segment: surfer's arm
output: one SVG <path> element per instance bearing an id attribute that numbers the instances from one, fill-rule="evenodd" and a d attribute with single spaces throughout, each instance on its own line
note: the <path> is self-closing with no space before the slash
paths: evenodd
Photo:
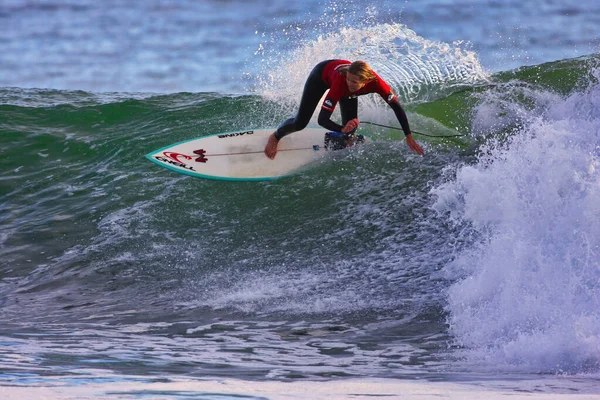
<path id="1" fill-rule="evenodd" d="M 397 100 L 395 100 L 389 103 L 388 103 L 394 112 L 402 128 L 402 129 L 407 136 L 411 134 L 411 132 L 408 120 L 405 112 L 403 108 Z"/>
<path id="2" fill-rule="evenodd" d="M 397 99 L 388 103 L 393 110 L 405 134 L 406 141 L 411 150 L 415 152 L 420 155 L 424 155 L 424 151 L 422 148 L 415 140 L 412 135 L 406 114 L 403 108 L 400 104 Z"/>
<path id="3" fill-rule="evenodd" d="M 391 107 L 395 114 L 406 136 L 411 136 L 412 140 L 411 132 L 407 116 L 396 95 L 387 83 L 376 74 L 377 78 L 373 83 L 374 87 L 373 91 L 379 94 L 386 103 Z"/>
<path id="4" fill-rule="evenodd" d="M 338 124 L 331 120 L 331 118 L 332 112 L 324 109 L 321 109 L 318 119 L 318 124 L 326 129 L 337 132 L 342 132 L 342 131 L 344 127 Z"/>

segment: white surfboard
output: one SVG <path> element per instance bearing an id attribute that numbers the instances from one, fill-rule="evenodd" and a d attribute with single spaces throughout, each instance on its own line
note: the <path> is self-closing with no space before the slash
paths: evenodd
<path id="1" fill-rule="evenodd" d="M 261 129 L 215 134 L 174 144 L 145 155 L 148 159 L 168 169 L 184 174 L 200 178 L 236 181 L 249 181 L 272 180 L 291 175 L 299 171 L 330 153 L 325 148 L 325 135 L 328 131 L 322 128 L 308 128 L 286 136 L 280 140 L 277 154 L 274 160 L 269 159 L 263 152 L 268 139 L 275 129 Z M 371 140 L 365 137 L 365 141 Z"/>

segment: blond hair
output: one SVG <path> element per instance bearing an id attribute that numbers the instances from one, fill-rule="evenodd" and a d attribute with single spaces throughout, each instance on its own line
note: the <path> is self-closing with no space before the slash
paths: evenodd
<path id="1" fill-rule="evenodd" d="M 344 73 L 350 73 L 354 75 L 358 76 L 361 81 L 368 81 L 376 79 L 376 75 L 370 66 L 367 62 L 361 60 L 357 60 L 350 65 L 339 69 Z"/>

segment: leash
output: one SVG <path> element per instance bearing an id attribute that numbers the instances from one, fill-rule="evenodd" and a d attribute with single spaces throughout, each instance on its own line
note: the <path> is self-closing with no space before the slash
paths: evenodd
<path id="1" fill-rule="evenodd" d="M 419 132 L 412 130 L 411 129 L 411 133 L 423 136 L 437 138 L 461 137 L 466 136 L 465 134 L 449 135 L 433 135 Z M 401 131 L 402 129 L 397 127 L 385 125 L 367 121 L 360 121 L 360 123 L 372 125 Z"/>

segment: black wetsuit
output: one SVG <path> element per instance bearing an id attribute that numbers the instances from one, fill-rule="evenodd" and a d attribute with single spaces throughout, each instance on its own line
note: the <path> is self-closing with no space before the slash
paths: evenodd
<path id="1" fill-rule="evenodd" d="M 377 79 L 368 82 L 365 86 L 355 93 L 350 93 L 347 86 L 345 75 L 338 71 L 340 67 L 350 65 L 350 61 L 344 60 L 326 60 L 316 65 L 311 72 L 305 84 L 297 115 L 284 121 L 275 132 L 275 136 L 278 140 L 291 133 L 304 129 L 308 124 L 320 100 L 328 89 L 330 90 L 323 103 L 318 119 L 319 125 L 334 132 L 340 132 L 348 121 L 358 117 L 358 96 L 370 93 L 379 93 L 395 112 L 397 118 L 406 134 L 410 134 L 410 127 L 405 113 L 396 96 L 387 84 L 375 73 Z M 342 126 L 331 120 L 331 115 L 339 101 L 342 120 Z"/>

